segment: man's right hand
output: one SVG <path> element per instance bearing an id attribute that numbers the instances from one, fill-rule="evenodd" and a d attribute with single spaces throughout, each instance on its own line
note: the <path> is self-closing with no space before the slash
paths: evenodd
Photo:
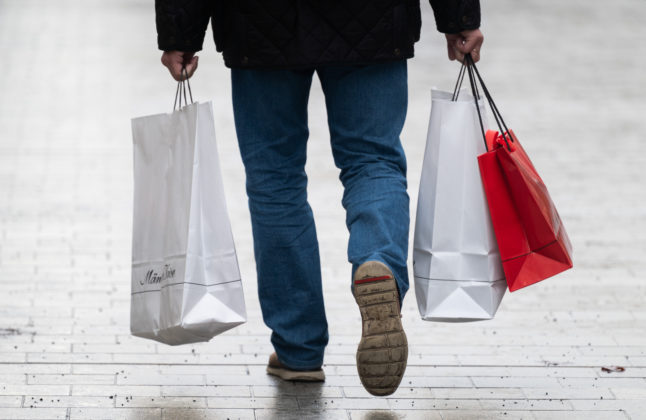
<path id="1" fill-rule="evenodd" d="M 180 81 L 186 77 L 182 75 L 182 68 L 186 67 L 188 78 L 192 77 L 198 66 L 198 61 L 199 57 L 194 55 L 196 52 L 169 51 L 165 51 L 162 56 L 161 59 L 162 64 L 168 68 L 172 76 L 175 80 Z"/>

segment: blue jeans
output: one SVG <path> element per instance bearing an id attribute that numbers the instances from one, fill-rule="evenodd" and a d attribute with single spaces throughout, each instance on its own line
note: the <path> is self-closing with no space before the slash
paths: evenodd
<path id="1" fill-rule="evenodd" d="M 394 273 L 402 299 L 408 288 L 407 262 L 409 222 L 409 198 L 406 191 L 406 160 L 399 137 L 405 120 L 407 105 L 407 69 L 405 60 L 390 63 L 361 66 L 324 67 L 305 70 L 232 70 L 232 90 L 236 130 L 246 173 L 246 185 L 251 216 L 259 295 L 264 322 L 273 331 L 271 340 L 280 361 L 292 369 L 305 370 L 321 367 L 328 338 L 328 331 L 323 299 L 318 242 L 312 211 L 307 201 L 306 148 L 309 133 L 307 107 L 313 73 L 317 72 L 325 96 L 332 150 L 344 189 L 342 204 L 346 210 L 346 223 L 350 233 L 348 256 L 354 270 L 365 261 L 376 260 L 385 263 Z"/>

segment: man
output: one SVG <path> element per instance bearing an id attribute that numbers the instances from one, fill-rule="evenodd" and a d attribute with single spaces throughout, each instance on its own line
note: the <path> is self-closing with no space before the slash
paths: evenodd
<path id="1" fill-rule="evenodd" d="M 275 353 L 270 356 L 267 372 L 286 380 L 324 381 L 323 354 L 329 338 L 323 302 L 318 245 L 313 217 L 306 191 L 307 102 L 313 73 L 319 77 L 325 97 L 333 154 L 344 188 L 343 205 L 347 213 L 346 223 L 349 230 L 348 258 L 352 265 L 352 289 L 364 323 L 357 353 L 357 368 L 364 387 L 374 395 L 390 395 L 397 389 L 405 371 L 408 349 L 399 309 L 408 287 L 407 261 L 409 222 L 409 200 L 406 189 L 406 161 L 399 137 L 407 109 L 407 59 L 413 56 L 413 44 L 419 39 L 421 23 L 419 0 L 193 0 L 155 0 L 159 48 L 164 51 L 161 61 L 178 81 L 185 66 L 189 77 L 195 72 L 208 21 L 212 22 L 214 40 L 231 72 L 235 125 L 245 170 L 253 232 L 259 294 L 264 321 L 271 329 Z M 468 52 L 478 61 L 483 40 L 478 0 L 431 0 L 438 30 L 446 34 L 449 59 L 461 61 Z"/>

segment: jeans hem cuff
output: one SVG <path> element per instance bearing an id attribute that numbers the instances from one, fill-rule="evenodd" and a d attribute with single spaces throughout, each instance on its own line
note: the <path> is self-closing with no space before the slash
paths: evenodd
<path id="1" fill-rule="evenodd" d="M 286 359 L 281 356 L 278 356 L 279 361 L 284 365 L 291 370 L 300 371 L 304 371 L 317 370 L 322 367 L 322 360 L 318 363 L 297 363 L 299 362 L 294 363 Z"/>

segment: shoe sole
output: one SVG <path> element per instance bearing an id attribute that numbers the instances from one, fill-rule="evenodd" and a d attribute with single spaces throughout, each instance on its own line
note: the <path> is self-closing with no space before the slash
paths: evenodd
<path id="1" fill-rule="evenodd" d="M 358 347 L 356 358 L 359 377 L 365 389 L 373 395 L 380 396 L 390 395 L 395 392 L 401 382 L 406 368 L 408 352 L 407 339 L 402 325 L 399 298 L 396 282 L 391 271 L 382 262 L 370 261 L 361 265 L 357 270 L 354 277 L 354 296 L 360 310 L 362 319 L 362 337 Z"/>
<path id="2" fill-rule="evenodd" d="M 266 371 L 269 375 L 275 376 L 287 381 L 310 382 L 325 382 L 325 375 L 323 370 L 311 371 L 295 371 L 283 368 L 277 367 L 267 366 Z"/>

